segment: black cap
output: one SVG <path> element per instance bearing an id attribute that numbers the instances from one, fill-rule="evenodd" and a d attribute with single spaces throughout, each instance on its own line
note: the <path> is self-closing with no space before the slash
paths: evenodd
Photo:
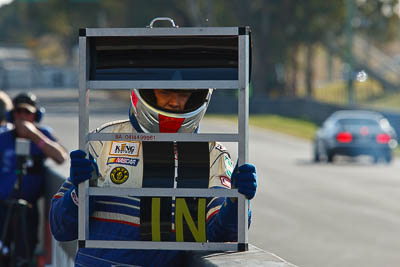
<path id="1" fill-rule="evenodd" d="M 35 113 L 38 109 L 37 100 L 37 98 L 34 94 L 30 93 L 20 93 L 20 94 L 16 96 L 13 100 L 14 109 L 20 108 L 24 108 L 28 109 L 31 113 Z"/>

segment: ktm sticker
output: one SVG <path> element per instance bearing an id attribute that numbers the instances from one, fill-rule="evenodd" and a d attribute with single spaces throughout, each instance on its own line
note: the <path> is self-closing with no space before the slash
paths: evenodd
<path id="1" fill-rule="evenodd" d="M 117 164 L 133 166 L 137 166 L 139 159 L 134 158 L 120 157 L 109 157 L 107 160 L 107 165 L 113 164 Z"/>
<path id="2" fill-rule="evenodd" d="M 111 171 L 110 176 L 111 181 L 116 184 L 121 184 L 125 182 L 126 182 L 129 177 L 129 173 L 127 169 L 123 167 L 116 167 Z"/>
<path id="3" fill-rule="evenodd" d="M 137 156 L 139 155 L 140 143 L 140 142 L 119 141 L 112 141 L 112 144 L 110 150 L 109 155 L 116 156 L 128 156 L 132 157 Z"/>
<path id="4" fill-rule="evenodd" d="M 219 176 L 220 180 L 222 185 L 228 188 L 231 188 L 231 181 L 229 177 L 225 176 Z"/>

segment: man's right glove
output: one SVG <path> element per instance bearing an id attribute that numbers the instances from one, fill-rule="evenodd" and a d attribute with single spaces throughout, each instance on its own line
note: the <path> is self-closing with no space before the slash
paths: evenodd
<path id="1" fill-rule="evenodd" d="M 92 177 L 92 173 L 95 169 L 98 174 L 98 170 L 97 165 L 93 158 L 89 156 L 90 160 L 86 158 L 86 154 L 84 151 L 80 150 L 75 150 L 70 153 L 71 162 L 70 171 L 70 179 L 73 184 L 77 187 L 81 183 L 91 178 Z"/>

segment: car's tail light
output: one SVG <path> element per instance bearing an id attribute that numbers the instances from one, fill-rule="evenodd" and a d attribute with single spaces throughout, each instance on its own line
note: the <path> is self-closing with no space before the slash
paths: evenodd
<path id="1" fill-rule="evenodd" d="M 386 144 L 390 142 L 391 138 L 389 134 L 382 133 L 384 134 L 378 134 L 376 137 L 376 139 L 377 143 L 384 144 Z"/>
<path id="2" fill-rule="evenodd" d="M 336 140 L 341 143 L 350 143 L 352 140 L 352 134 L 348 132 L 341 132 L 336 135 Z"/>

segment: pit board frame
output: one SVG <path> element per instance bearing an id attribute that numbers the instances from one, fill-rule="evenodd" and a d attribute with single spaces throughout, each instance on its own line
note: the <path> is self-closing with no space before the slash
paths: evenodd
<path id="1" fill-rule="evenodd" d="M 156 141 L 181 141 L 202 142 L 207 141 L 238 142 L 238 166 L 248 162 L 248 128 L 249 106 L 250 31 L 249 27 L 208 27 L 198 28 L 194 27 L 182 28 L 176 26 L 157 28 L 152 27 L 140 28 L 90 28 L 80 29 L 79 36 L 79 149 L 88 151 L 88 142 L 96 140 L 107 141 L 115 140 L 115 134 L 109 133 L 89 133 L 89 106 L 90 90 L 107 89 L 130 89 L 134 88 L 147 89 L 157 88 L 162 89 L 174 88 L 179 89 L 204 88 L 229 89 L 238 89 L 238 133 L 229 134 L 213 133 L 209 134 L 165 133 L 128 133 L 130 139 L 123 138 L 118 140 L 130 140 L 134 136 L 135 140 Z M 248 200 L 235 189 L 228 190 L 212 189 L 166 188 L 99 188 L 90 186 L 89 181 L 79 184 L 78 231 L 78 248 L 146 249 L 234 251 L 248 251 Z M 238 199 L 238 242 L 166 242 L 144 241 L 89 240 L 89 197 L 95 195 L 117 195 L 194 197 L 233 197 Z M 176 80 L 172 81 L 136 80 L 91 80 L 89 73 L 91 61 L 90 56 L 90 49 L 94 49 L 89 44 L 90 38 L 103 37 L 133 37 L 139 37 L 178 36 L 182 37 L 189 36 L 237 36 L 238 42 L 238 76 L 236 80 L 217 81 L 213 80 Z"/>

